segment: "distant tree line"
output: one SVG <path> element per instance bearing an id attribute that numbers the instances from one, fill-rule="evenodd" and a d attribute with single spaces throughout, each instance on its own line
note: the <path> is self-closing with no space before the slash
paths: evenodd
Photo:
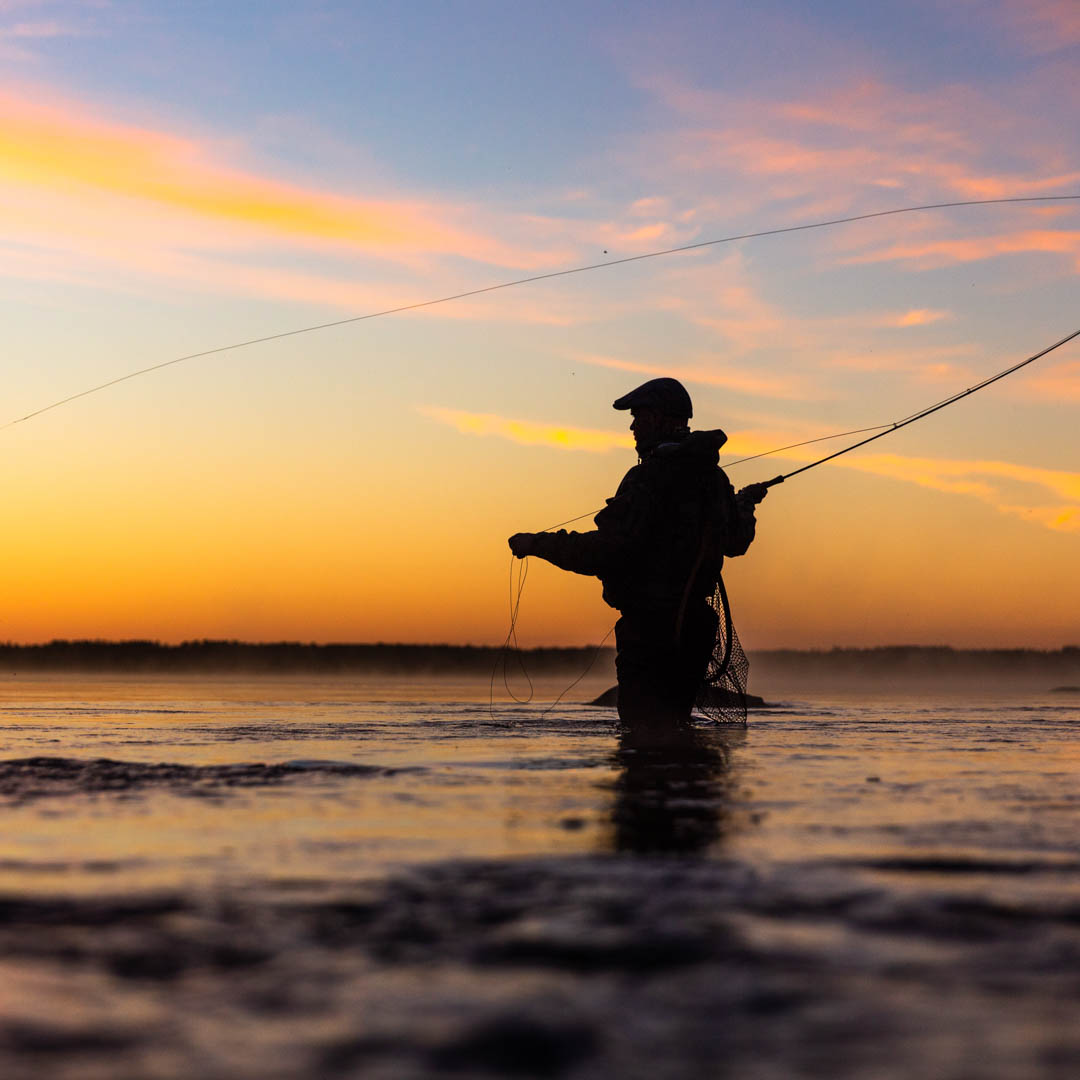
<path id="1" fill-rule="evenodd" d="M 99 640 L 55 640 L 41 644 L 0 644 L 0 672 L 61 670 L 84 671 L 168 673 L 201 672 L 291 673 L 457 673 L 490 672 L 504 651 L 493 646 L 386 644 L 314 644 L 297 642 L 255 643 L 226 640 L 196 640 L 173 645 L 146 640 L 109 641 Z M 531 673 L 583 668 L 594 657 L 595 647 L 525 649 L 527 670 Z"/>
<path id="2" fill-rule="evenodd" d="M 758 675 L 780 670 L 789 675 L 824 675 L 857 678 L 953 678 L 1003 680 L 1052 676 L 1080 683 L 1080 646 L 1070 645 L 1056 650 L 1016 649 L 957 649 L 947 646 L 889 646 L 865 648 L 834 648 L 827 650 L 770 650 L 751 653 Z"/>
<path id="3" fill-rule="evenodd" d="M 296 642 L 255 643 L 227 640 L 195 640 L 172 645 L 152 641 L 56 640 L 39 645 L 0 644 L 0 672 L 59 670 L 118 672 L 178 673 L 188 672 L 444 674 L 490 672 L 503 655 L 501 647 L 427 644 L 316 644 Z M 944 646 L 898 646 L 817 650 L 763 650 L 750 653 L 758 676 L 774 670 L 794 674 L 865 677 L 944 676 L 1055 676 L 1080 683 L 1080 646 L 1071 645 L 1057 650 L 1009 649 L 962 650 Z M 594 657 L 595 647 L 525 649 L 523 659 L 529 673 L 581 671 Z M 596 665 L 600 671 L 612 664 L 613 649 L 603 649 Z"/>

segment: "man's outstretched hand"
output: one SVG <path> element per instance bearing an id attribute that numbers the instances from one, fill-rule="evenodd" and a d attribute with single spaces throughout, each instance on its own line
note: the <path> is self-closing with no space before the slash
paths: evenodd
<path id="1" fill-rule="evenodd" d="M 738 493 L 739 497 L 756 505 L 760 503 L 766 496 L 768 492 L 768 486 L 763 483 L 759 483 L 749 485 L 741 489 Z"/>
<path id="2" fill-rule="evenodd" d="M 514 556 L 518 558 L 524 558 L 535 553 L 535 540 L 536 534 L 532 533 L 517 533 L 510 537 L 508 541 L 509 546 Z"/>

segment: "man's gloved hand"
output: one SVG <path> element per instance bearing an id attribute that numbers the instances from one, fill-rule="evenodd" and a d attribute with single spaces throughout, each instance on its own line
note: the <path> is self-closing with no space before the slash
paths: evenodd
<path id="1" fill-rule="evenodd" d="M 755 505 L 761 502 L 766 496 L 768 492 L 767 484 L 761 483 L 749 485 L 741 489 L 738 493 L 738 497 Z"/>
<path id="2" fill-rule="evenodd" d="M 524 558 L 535 553 L 535 542 L 536 534 L 532 533 L 517 533 L 510 537 L 508 541 L 509 546 L 514 556 L 518 558 Z"/>

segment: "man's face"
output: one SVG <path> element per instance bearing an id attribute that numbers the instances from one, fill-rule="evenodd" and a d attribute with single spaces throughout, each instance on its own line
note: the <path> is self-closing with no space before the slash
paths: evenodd
<path id="1" fill-rule="evenodd" d="M 654 409 L 645 407 L 631 409 L 632 422 L 630 428 L 635 438 L 635 446 L 639 454 L 647 451 L 656 446 L 670 425 L 669 419 Z"/>

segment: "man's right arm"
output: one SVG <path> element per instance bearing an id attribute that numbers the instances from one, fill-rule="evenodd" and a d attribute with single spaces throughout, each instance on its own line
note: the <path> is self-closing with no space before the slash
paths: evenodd
<path id="1" fill-rule="evenodd" d="M 531 555 L 541 558 L 564 570 L 591 576 L 600 576 L 606 566 L 609 546 L 599 530 L 583 533 L 561 530 L 557 532 L 531 533 L 520 533 L 510 537 L 509 543 L 512 553 L 520 559 Z"/>
<path id="2" fill-rule="evenodd" d="M 590 576 L 604 577 L 624 561 L 645 530 L 648 501 L 643 491 L 639 469 L 632 469 L 624 479 L 615 495 L 596 516 L 597 529 L 589 532 L 571 532 L 565 531 L 515 534 L 509 541 L 512 552 L 519 558 L 535 555 L 564 570 Z"/>

